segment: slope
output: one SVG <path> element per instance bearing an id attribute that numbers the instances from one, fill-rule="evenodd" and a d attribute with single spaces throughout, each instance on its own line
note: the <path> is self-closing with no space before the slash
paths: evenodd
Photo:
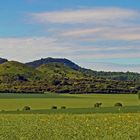
<path id="1" fill-rule="evenodd" d="M 38 71 L 32 68 L 27 66 L 24 64 L 14 61 L 9 61 L 7 62 L 6 62 L 0 65 L 0 81 L 4 83 L 15 82 L 32 81 L 37 80 L 41 78 L 41 73 Z"/>

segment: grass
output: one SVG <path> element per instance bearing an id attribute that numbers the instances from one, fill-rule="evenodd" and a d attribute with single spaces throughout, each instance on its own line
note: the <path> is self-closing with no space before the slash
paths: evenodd
<path id="1" fill-rule="evenodd" d="M 0 99 L 23 99 L 21 98 L 25 99 L 26 98 L 27 99 L 34 98 L 32 99 L 37 98 L 37 99 L 42 98 L 77 98 L 74 96 L 68 96 L 64 94 L 65 95 L 60 94 L 62 95 L 53 93 L 46 92 L 48 93 L 43 93 L 45 94 L 41 93 L 34 94 L 32 93 L 23 93 L 25 94 L 21 93 L 3 93 L 5 94 L 1 93 L 0 94 Z"/>
<path id="2" fill-rule="evenodd" d="M 1 114 L 88 114 L 103 113 L 140 113 L 140 106 L 127 106 L 125 107 L 121 107 L 123 108 L 117 107 L 109 107 L 93 108 L 75 108 L 59 109 L 44 109 L 34 110 L 26 111 L 20 110 L 10 111 L 6 111 L 2 110 L 0 113 Z"/>
<path id="3" fill-rule="evenodd" d="M 137 106 L 139 105 L 139 101 L 137 97 L 137 95 L 127 94 L 128 95 L 124 94 L 118 95 L 119 94 L 111 95 L 113 94 L 109 95 L 105 94 L 106 95 L 100 94 L 90 94 L 74 95 L 67 94 L 69 95 L 63 94 L 64 95 L 52 94 L 10 94 L 0 94 L 0 110 L 13 111 L 20 109 L 20 110 L 25 106 L 30 106 L 32 110 L 42 110 L 51 109 L 52 106 L 56 106 L 59 108 L 62 106 L 66 106 L 66 108 L 93 108 L 95 103 L 100 102 L 104 103 L 103 104 L 102 107 L 113 107 L 116 102 L 120 102 L 124 105 L 122 106 Z"/>
<path id="4" fill-rule="evenodd" d="M 34 139 L 39 140 L 46 140 L 47 138 L 50 140 L 86 140 L 84 139 L 91 140 L 140 140 L 140 110 L 139 101 L 137 95 L 128 94 L 114 95 L 92 94 L 84 95 L 86 94 L 78 95 L 74 95 L 64 94 L 62 95 L 46 93 L 47 94 L 0 94 L 0 109 L 6 111 L 0 111 L 0 140 L 19 140 L 17 139 L 26 140 L 30 140 Z M 94 108 L 94 104 L 98 102 L 102 102 L 103 106 L 99 108 Z M 20 110 L 25 106 L 31 106 L 31 111 L 24 111 Z M 121 102 L 123 105 L 123 107 L 114 107 L 115 102 Z M 53 105 L 58 107 L 58 109 L 51 109 Z M 66 109 L 61 109 L 62 105 L 66 107 Z"/>
<path id="5" fill-rule="evenodd" d="M 86 140 L 84 139 L 93 140 L 139 140 L 140 136 L 140 113 L 135 113 L 131 114 L 103 114 L 85 115 L 87 114 L 79 115 L 68 115 L 64 114 L 56 115 L 36 115 L 32 114 L 30 115 L 26 114 L 22 115 L 0 115 L 0 139 L 3 140 L 17 140 L 15 139 L 30 140 L 34 139 L 39 140 L 44 140 L 48 138 L 50 140 Z"/>

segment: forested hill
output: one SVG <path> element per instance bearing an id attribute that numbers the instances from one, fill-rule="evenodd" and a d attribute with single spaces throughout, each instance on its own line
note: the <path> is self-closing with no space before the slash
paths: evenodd
<path id="1" fill-rule="evenodd" d="M 25 64 L 19 62 L 13 61 L 7 61 L 6 59 L 2 59 L 6 61 L 1 61 L 0 68 L 0 92 L 19 92 L 23 93 L 27 92 L 38 93 L 42 93 L 47 91 L 59 93 L 136 93 L 140 88 L 140 74 L 136 73 L 128 73 L 130 72 L 124 73 L 103 72 L 99 72 L 86 69 L 82 68 L 69 60 L 65 59 L 45 58 L 47 59 L 42 59 Z"/>
<path id="2" fill-rule="evenodd" d="M 87 75 L 97 77 L 110 79 L 114 80 L 129 81 L 140 82 L 140 75 L 139 73 L 127 72 L 108 72 L 100 71 L 96 71 L 89 69 L 83 68 L 79 66 L 73 62 L 67 59 L 55 58 L 49 58 L 51 57 L 43 59 L 42 59 L 27 63 L 25 64 L 34 68 L 36 68 L 44 64 L 48 64 L 53 62 L 57 62 L 69 67 L 73 69 L 81 72 L 86 74 Z"/>

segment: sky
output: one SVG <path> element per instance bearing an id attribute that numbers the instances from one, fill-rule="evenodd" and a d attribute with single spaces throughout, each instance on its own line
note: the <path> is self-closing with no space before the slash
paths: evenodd
<path id="1" fill-rule="evenodd" d="M 140 72 L 140 4 L 140 0 L 11 0 L 3 0 L 0 4 L 0 57 L 9 59 L 10 60 L 16 60 L 22 62 L 27 62 L 38 59 L 43 58 L 50 57 L 61 58 L 65 58 L 69 59 L 83 67 L 90 68 L 94 70 L 117 71 L 129 71 Z"/>

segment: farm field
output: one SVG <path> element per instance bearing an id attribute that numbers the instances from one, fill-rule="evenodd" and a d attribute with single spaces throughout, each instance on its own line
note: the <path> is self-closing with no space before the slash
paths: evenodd
<path id="1" fill-rule="evenodd" d="M 61 108 L 61 106 L 65 106 L 67 109 L 72 108 L 93 108 L 95 103 L 100 102 L 102 103 L 102 107 L 113 107 L 116 102 L 119 102 L 123 104 L 123 106 L 138 106 L 140 103 L 138 99 L 137 95 L 133 94 L 93 94 L 83 94 L 79 95 L 71 94 L 73 95 L 67 94 L 60 95 L 56 94 L 0 94 L 0 110 L 10 111 L 14 111 L 18 109 L 20 110 L 25 106 L 30 106 L 32 110 L 38 110 L 43 109 L 41 110 L 47 109 L 51 109 L 52 106 L 56 106 L 59 108 Z"/>
<path id="2" fill-rule="evenodd" d="M 85 115 L 87 114 L 79 115 L 68 115 L 64 114 L 58 115 L 41 115 L 37 114 L 37 115 L 33 114 L 27 115 L 28 114 L 22 115 L 0 115 L 0 139 L 3 140 L 20 140 L 18 139 L 27 140 L 31 140 L 36 139 L 41 140 L 45 140 L 49 137 L 49 140 L 86 140 L 84 139 L 93 140 L 139 140 L 140 136 L 140 113 L 131 113 L 129 114 L 99 114 Z"/>

